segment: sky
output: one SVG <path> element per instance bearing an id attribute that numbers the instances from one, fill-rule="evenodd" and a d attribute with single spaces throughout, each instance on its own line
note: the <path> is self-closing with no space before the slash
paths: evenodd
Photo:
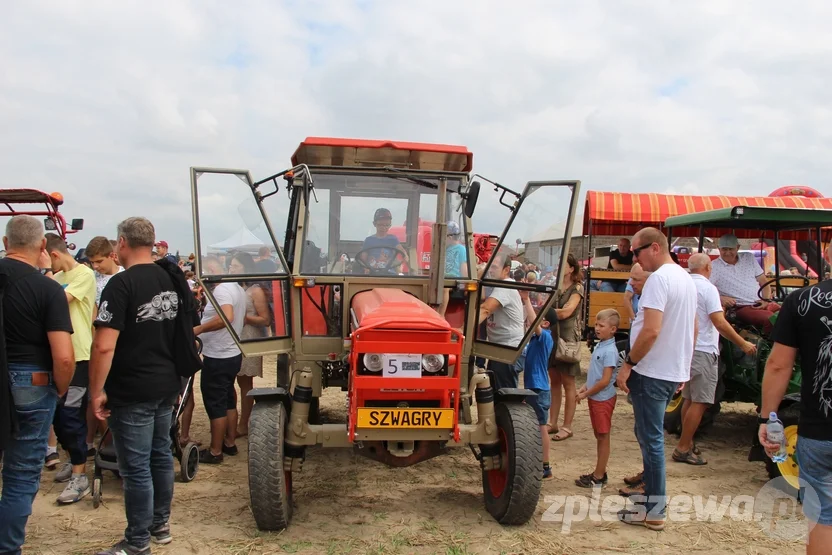
<path id="1" fill-rule="evenodd" d="M 473 151 L 475 171 L 519 190 L 529 180 L 580 179 L 584 190 L 702 194 L 766 195 L 784 184 L 804 184 L 830 195 L 832 114 L 827 83 L 832 60 L 832 3 L 810 0 L 795 5 L 767 0 L 631 1 L 403 1 L 341 0 L 116 2 L 69 0 L 62 2 L 13 2 L 5 6 L 0 29 L 0 187 L 61 191 L 67 218 L 85 218 L 85 230 L 73 239 L 82 247 L 94 235 L 114 236 L 117 223 L 128 216 L 148 216 L 174 251 L 193 252 L 189 167 L 202 166 L 249 169 L 256 180 L 287 168 L 296 146 L 308 135 L 463 144 Z M 541 230 L 564 217 L 563 203 L 534 207 Z M 245 199 L 226 191 L 203 220 L 215 220 Z"/>

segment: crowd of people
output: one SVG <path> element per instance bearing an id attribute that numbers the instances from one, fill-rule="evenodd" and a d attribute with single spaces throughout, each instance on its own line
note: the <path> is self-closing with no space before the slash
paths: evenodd
<path id="1" fill-rule="evenodd" d="M 169 544 L 173 473 L 170 437 L 174 406 L 188 378 L 201 369 L 201 394 L 210 422 L 211 443 L 198 454 L 201 464 L 221 464 L 225 456 L 237 456 L 236 438 L 246 434 L 252 404 L 245 396 L 255 376 L 262 376 L 262 359 L 243 358 L 223 320 L 241 337 L 266 337 L 274 321 L 267 283 L 222 281 L 210 291 L 214 302 L 206 304 L 203 292 L 185 277 L 193 265 L 169 254 L 165 241 L 157 242 L 151 221 L 132 217 L 120 223 L 116 240 L 96 236 L 87 246 L 83 262 L 70 255 L 62 237 L 45 233 L 38 219 L 20 215 L 9 220 L 3 241 L 7 256 L 0 261 L 0 338 L 3 342 L 0 368 L 0 448 L 3 452 L 3 490 L 0 499 L 0 553 L 19 553 L 43 465 L 56 470 L 54 479 L 67 484 L 56 500 L 61 504 L 75 503 L 90 492 L 85 465 L 104 422 L 111 432 L 123 482 L 127 527 L 122 541 L 99 555 L 149 554 L 151 542 Z M 763 382 L 763 415 L 776 411 L 787 387 L 795 358 L 802 358 L 803 384 L 798 449 L 802 477 L 819 495 L 807 499 L 806 514 L 811 516 L 810 550 L 832 540 L 832 364 L 832 281 L 824 281 L 790 295 L 782 307 L 772 302 L 758 263 L 745 258 L 734 235 L 720 237 L 720 259 L 701 254 L 690 257 L 687 272 L 672 259 L 665 236 L 658 229 L 646 228 L 620 243 L 616 270 L 631 272 L 624 291 L 630 303 L 626 315 L 609 308 L 596 314 L 594 347 L 582 388 L 575 385 L 582 372 L 579 348 L 586 281 L 578 260 L 569 254 L 554 306 L 546 312 L 517 365 L 488 361 L 496 387 L 517 387 L 522 373 L 524 385 L 535 393 L 526 399 L 538 418 L 543 445 L 541 477 L 551 480 L 550 442 L 570 440 L 576 405 L 586 400 L 597 447 L 596 467 L 574 481 L 586 489 L 607 485 L 617 386 L 633 405 L 635 437 L 642 450 L 643 471 L 624 480 L 627 486 L 618 491 L 636 502 L 618 514 L 620 521 L 658 531 L 664 529 L 667 500 L 663 421 L 668 402 L 680 390 L 684 398 L 682 434 L 670 459 L 692 465 L 707 464 L 693 439 L 706 408 L 716 400 L 720 334 L 750 355 L 757 349 L 730 326 L 725 313 L 770 332 L 774 343 Z M 514 288 L 489 287 L 479 309 L 479 321 L 489 342 L 517 347 L 547 299 Z M 252 276 L 272 261 L 268 248 L 257 259 L 244 252 L 202 259 L 204 274 Z M 491 268 L 491 279 L 555 284 L 555 268 L 526 265 L 513 269 L 511 257 L 498 254 Z M 615 335 L 624 317 L 631 321 L 628 353 L 622 363 Z M 180 440 L 188 443 L 194 402 L 190 400 L 182 415 Z M 762 418 L 758 438 L 769 454 L 780 447 L 769 443 Z M 244 396 L 240 415 L 235 382 Z M 193 347 L 197 336 L 203 344 L 201 357 Z M 67 458 L 62 464 L 56 450 L 59 442 Z"/>
<path id="2" fill-rule="evenodd" d="M 550 441 L 565 441 L 573 436 L 572 425 L 576 404 L 586 400 L 597 445 L 596 468 L 574 480 L 581 488 L 604 487 L 608 482 L 607 466 L 610 459 L 610 437 L 618 387 L 633 405 L 635 437 L 642 451 L 643 471 L 625 478 L 619 493 L 634 500 L 633 508 L 619 511 L 619 521 L 657 531 L 665 528 L 667 500 L 663 422 L 666 408 L 675 394 L 682 393 L 682 432 L 671 458 L 673 462 L 695 465 L 707 464 L 694 439 L 706 409 L 715 402 L 719 377 L 720 335 L 751 356 L 757 349 L 728 322 L 727 313 L 738 322 L 757 327 L 775 343 L 765 371 L 759 440 L 770 455 L 780 447 L 768 442 L 765 423 L 769 412 L 776 411 L 785 393 L 795 359 L 800 356 L 803 374 L 798 449 L 802 478 L 817 491 L 819 500 L 804 509 L 811 527 L 808 553 L 821 553 L 832 537 L 832 392 L 832 340 L 832 306 L 832 280 L 790 294 L 782 308 L 773 301 L 766 277 L 753 255 L 739 252 L 739 240 L 730 233 L 719 238 L 719 259 L 700 253 L 690 257 L 687 272 L 670 253 L 666 237 L 658 229 L 644 228 L 631 238 L 622 238 L 610 257 L 611 269 L 630 272 L 625 283 L 590 282 L 589 290 L 625 292 L 625 315 L 611 308 L 599 311 L 595 320 L 596 344 L 589 360 L 585 385 L 576 390 L 575 380 L 583 371 L 573 346 L 580 340 L 581 312 L 586 280 L 578 261 L 570 253 L 554 307 L 546 313 L 516 366 L 494 361 L 487 362 L 497 387 L 516 387 L 522 371 L 524 385 L 535 393 L 526 399 L 537 415 L 543 437 L 543 480 L 551 479 Z M 480 306 L 480 322 L 486 325 L 487 341 L 515 347 L 537 315 L 527 293 L 494 286 Z M 510 275 L 510 258 L 497 256 L 491 268 L 491 278 L 539 283 L 543 276 L 525 264 Z M 629 346 L 623 362 L 614 338 L 623 317 L 630 321 Z M 562 423 L 558 424 L 561 405 L 565 408 Z M 826 256 L 832 259 L 832 246 Z"/>

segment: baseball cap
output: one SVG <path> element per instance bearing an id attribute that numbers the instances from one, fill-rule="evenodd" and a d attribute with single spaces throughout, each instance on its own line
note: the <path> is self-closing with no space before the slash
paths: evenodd
<path id="1" fill-rule="evenodd" d="M 160 241 L 154 244 L 156 245 L 153 246 L 160 247 L 169 248 L 168 243 L 165 241 Z"/>
<path id="2" fill-rule="evenodd" d="M 447 234 L 450 235 L 458 235 L 461 233 L 459 225 L 454 221 L 448 221 L 447 224 Z"/>
<path id="3" fill-rule="evenodd" d="M 546 266 L 545 269 L 545 273 L 551 273 L 554 271 L 554 267 L 552 266 Z"/>
<path id="4" fill-rule="evenodd" d="M 392 219 L 391 211 L 385 208 L 379 208 L 374 212 L 373 222 L 377 221 L 381 219 Z"/>
<path id="5" fill-rule="evenodd" d="M 736 236 L 732 234 L 725 234 L 719 238 L 718 244 L 719 248 L 738 248 L 739 242 Z"/>

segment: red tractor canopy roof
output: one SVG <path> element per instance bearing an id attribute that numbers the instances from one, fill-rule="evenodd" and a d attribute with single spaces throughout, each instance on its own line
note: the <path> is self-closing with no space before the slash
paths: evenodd
<path id="1" fill-rule="evenodd" d="M 670 195 L 651 193 L 625 193 L 594 191 L 588 191 L 584 213 L 583 230 L 584 235 L 616 235 L 629 238 L 640 229 L 648 226 L 661 227 L 669 217 L 739 206 L 817 209 L 832 209 L 832 198 L 811 198 L 795 196 L 761 197 L 726 196 L 702 196 Z"/>
<path id="2" fill-rule="evenodd" d="M 471 170 L 473 154 L 466 147 L 453 145 L 336 138 L 308 137 L 299 146 L 292 157 L 292 165 L 302 164 L 323 166 L 376 167 L 391 166 L 409 169 L 457 172 L 467 172 Z"/>
<path id="3" fill-rule="evenodd" d="M 0 192 L 0 203 L 7 204 L 38 204 L 42 203 L 46 204 L 50 204 L 57 207 L 63 203 L 63 198 L 58 194 L 49 194 L 33 189 L 2 189 Z"/>

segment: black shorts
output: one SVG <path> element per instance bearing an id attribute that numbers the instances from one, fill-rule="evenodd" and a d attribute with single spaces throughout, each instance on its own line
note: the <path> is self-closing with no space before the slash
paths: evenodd
<path id="1" fill-rule="evenodd" d="M 226 411 L 236 409 L 236 397 L 234 387 L 235 379 L 241 368 L 242 354 L 230 358 L 218 359 L 205 356 L 201 380 L 201 389 L 203 400 L 208 417 L 212 420 L 226 417 Z"/>

